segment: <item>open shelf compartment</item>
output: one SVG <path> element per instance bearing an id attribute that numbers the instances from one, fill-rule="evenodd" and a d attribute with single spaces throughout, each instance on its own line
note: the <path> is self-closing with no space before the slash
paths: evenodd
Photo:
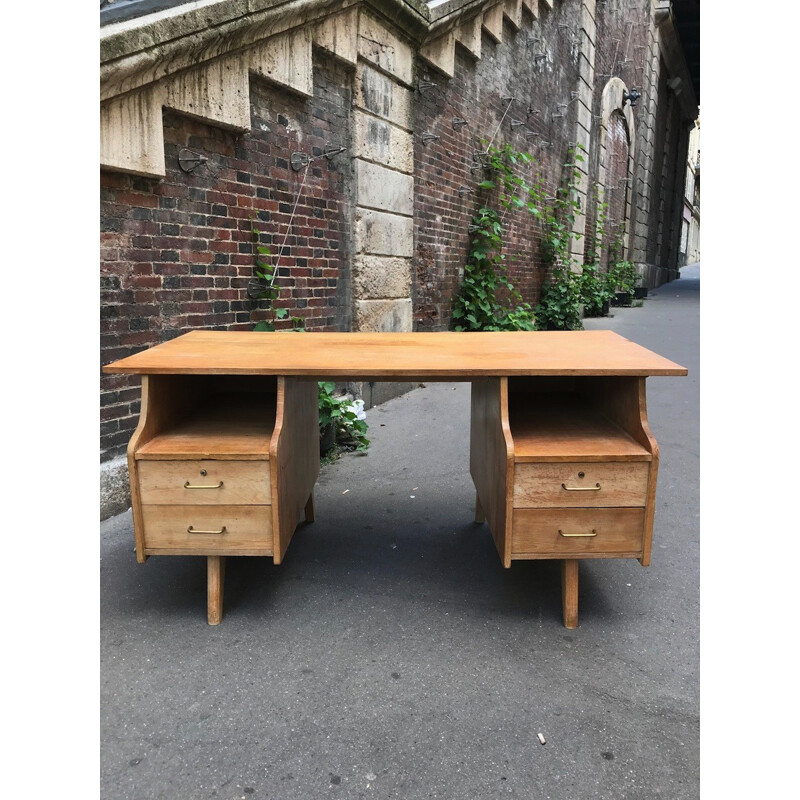
<path id="1" fill-rule="evenodd" d="M 509 422 L 513 443 L 515 462 L 613 461 L 651 461 L 652 453 L 617 421 L 605 413 L 604 407 L 597 402 L 597 385 L 593 378 L 568 378 L 510 379 L 508 394 Z"/>

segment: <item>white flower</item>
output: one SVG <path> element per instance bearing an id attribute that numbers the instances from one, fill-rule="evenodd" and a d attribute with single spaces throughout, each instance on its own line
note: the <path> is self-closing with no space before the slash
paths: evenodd
<path id="1" fill-rule="evenodd" d="M 357 419 L 362 420 L 366 420 L 366 414 L 364 408 L 364 401 L 360 399 L 355 401 L 348 405 L 347 410 L 348 411 L 355 414 Z"/>

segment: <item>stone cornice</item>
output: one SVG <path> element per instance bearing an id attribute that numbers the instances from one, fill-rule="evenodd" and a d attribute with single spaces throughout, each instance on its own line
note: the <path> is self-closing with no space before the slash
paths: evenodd
<path id="1" fill-rule="evenodd" d="M 358 4 L 397 27 L 405 37 L 420 43 L 427 35 L 430 26 L 428 7 L 420 0 L 218 0 L 176 7 L 153 15 L 106 26 L 101 29 L 100 50 L 101 101 L 126 93 L 206 61 L 235 53 L 282 32 L 311 24 Z"/>

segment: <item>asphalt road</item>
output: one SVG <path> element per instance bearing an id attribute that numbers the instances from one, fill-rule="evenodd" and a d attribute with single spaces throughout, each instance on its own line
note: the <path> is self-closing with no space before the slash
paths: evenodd
<path id="1" fill-rule="evenodd" d="M 472 523 L 474 494 L 468 470 L 469 384 L 432 384 L 367 412 L 372 444 L 368 456 L 351 455 L 323 468 L 316 494 L 317 522 L 299 528 L 281 567 L 266 559 L 228 558 L 224 621 L 216 628 L 205 623 L 205 561 L 195 557 L 153 557 L 143 566 L 135 562 L 130 512 L 108 520 L 101 526 L 101 792 L 106 800 L 385 798 L 479 800 L 499 797 L 630 800 L 697 798 L 699 786 L 699 267 L 692 267 L 679 280 L 654 291 L 641 309 L 616 309 L 614 318 L 587 321 L 586 328 L 609 328 L 690 368 L 688 377 L 648 379 L 649 419 L 662 451 L 651 567 L 643 568 L 634 560 L 594 560 L 581 563 L 580 628 L 571 632 L 562 627 L 558 562 L 515 562 L 510 570 L 502 569 L 486 526 Z"/>

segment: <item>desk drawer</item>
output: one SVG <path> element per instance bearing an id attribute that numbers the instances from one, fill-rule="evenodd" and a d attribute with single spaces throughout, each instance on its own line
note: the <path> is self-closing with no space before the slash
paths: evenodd
<path id="1" fill-rule="evenodd" d="M 146 551 L 160 550 L 174 554 L 179 553 L 206 555 L 211 554 L 256 554 L 271 554 L 273 550 L 273 536 L 271 506 L 148 505 L 143 505 L 142 510 L 144 533 L 144 545 Z"/>
<path id="2" fill-rule="evenodd" d="M 642 552 L 645 521 L 644 508 L 586 508 L 574 509 L 549 509 L 514 509 L 512 523 L 512 557 L 524 557 L 524 553 L 536 557 L 557 557 L 638 555 Z"/>
<path id="3" fill-rule="evenodd" d="M 555 462 L 551 463 L 519 463 L 515 465 L 513 504 L 515 508 L 580 507 L 645 507 L 650 463 L 624 462 L 601 462 L 595 463 Z"/>
<path id="4" fill-rule="evenodd" d="M 138 465 L 141 500 L 143 504 L 218 505 L 259 505 L 271 503 L 269 461 L 236 461 L 214 460 L 184 461 L 153 461 L 139 460 Z"/>

